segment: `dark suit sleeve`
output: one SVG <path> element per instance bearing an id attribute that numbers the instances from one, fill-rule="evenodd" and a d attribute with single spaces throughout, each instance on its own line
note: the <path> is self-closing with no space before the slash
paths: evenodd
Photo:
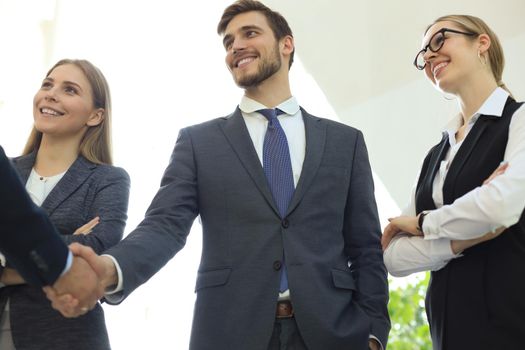
<path id="1" fill-rule="evenodd" d="M 161 181 L 161 185 L 146 213 L 145 217 L 136 229 L 117 245 L 106 252 L 117 260 L 122 270 L 123 276 L 123 290 L 121 302 L 135 289 L 144 283 L 163 267 L 179 250 L 183 248 L 194 220 L 198 214 L 198 198 L 196 170 L 190 133 L 184 128 L 180 133 L 178 138 L 168 166 Z"/>
<path id="2" fill-rule="evenodd" d="M 39 286 L 53 284 L 65 268 L 69 250 L 62 240 L 44 212 L 32 202 L 19 178 L 17 173 L 10 163 L 1 146 L 0 149 L 0 250 L 28 283 Z"/>
<path id="3" fill-rule="evenodd" d="M 75 242 L 91 247 L 98 255 L 116 244 L 122 239 L 126 223 L 130 184 L 130 180 L 126 171 L 120 168 L 112 167 L 106 167 L 103 174 L 100 175 L 100 181 L 96 184 L 97 188 L 95 197 L 90 206 L 86 209 L 88 218 L 100 217 L 100 221 L 89 234 L 66 235 L 61 236 L 68 245 Z"/>
<path id="4" fill-rule="evenodd" d="M 387 272 L 383 260 L 383 256 L 380 241 L 380 227 L 374 193 L 373 179 L 367 152 L 362 133 L 358 132 L 356 140 L 354 157 L 344 225 L 345 243 L 345 250 L 350 259 L 352 272 L 357 281 L 358 289 L 355 300 L 369 317 L 371 321 L 370 334 L 378 338 L 386 348 L 390 324 L 387 307 L 388 299 L 388 289 Z"/>

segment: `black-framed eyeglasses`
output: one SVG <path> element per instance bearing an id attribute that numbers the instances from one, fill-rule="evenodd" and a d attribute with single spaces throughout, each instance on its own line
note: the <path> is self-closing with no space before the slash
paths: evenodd
<path id="1" fill-rule="evenodd" d="M 447 38 L 445 35 L 446 32 L 448 32 L 470 36 L 477 35 L 474 33 L 468 32 L 464 32 L 452 29 L 447 28 L 443 28 L 438 31 L 432 35 L 429 42 L 423 49 L 419 51 L 415 58 L 413 63 L 415 67 L 419 70 L 423 70 L 426 66 L 426 62 L 424 56 L 429 48 L 432 52 L 438 52 L 443 46 Z"/>

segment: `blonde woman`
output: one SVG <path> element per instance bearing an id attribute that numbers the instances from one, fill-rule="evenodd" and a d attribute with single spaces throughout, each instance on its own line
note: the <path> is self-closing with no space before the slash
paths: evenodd
<path id="1" fill-rule="evenodd" d="M 20 174 L 33 201 L 44 209 L 67 243 L 77 242 L 89 246 L 99 253 L 116 244 L 122 237 L 126 221 L 130 182 L 127 174 L 123 169 L 112 166 L 110 138 L 111 108 L 109 89 L 105 78 L 97 68 L 86 60 L 61 60 L 49 70 L 34 98 L 34 126 L 22 156 L 13 160 L 14 165 Z M 0 338 L 0 349 L 110 349 L 102 307 L 99 305 L 79 319 L 66 319 L 53 309 L 41 289 L 27 285 L 15 270 L 6 268 L 0 281 L 7 286 L 0 289 L 0 306 L 3 311 Z"/>
<path id="2" fill-rule="evenodd" d="M 421 49 L 413 62 L 437 89 L 457 97 L 460 112 L 445 128 L 442 141 L 430 150 L 424 161 L 418 182 L 410 204 L 400 217 L 392 219 L 383 234 L 384 259 L 391 275 L 403 276 L 418 271 L 431 270 L 432 274 L 426 300 L 426 306 L 434 349 L 454 350 L 459 349 L 523 349 L 522 337 L 525 332 L 525 262 L 525 217 L 523 213 L 525 205 L 525 108 L 514 100 L 502 81 L 504 58 L 499 40 L 490 28 L 479 18 L 465 15 L 452 15 L 439 18 L 426 29 Z"/>

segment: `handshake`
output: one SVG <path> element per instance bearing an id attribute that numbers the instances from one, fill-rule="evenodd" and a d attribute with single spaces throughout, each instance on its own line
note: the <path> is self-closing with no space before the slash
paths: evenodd
<path id="1" fill-rule="evenodd" d="M 61 313 L 64 317 L 77 317 L 86 313 L 95 307 L 99 299 L 101 299 L 108 287 L 112 286 L 117 284 L 117 275 L 116 268 L 111 258 L 104 256 L 99 256 L 89 247 L 77 243 L 73 243 L 68 247 L 74 256 L 72 265 L 68 271 L 58 278 L 58 280 L 51 286 L 47 286 L 43 288 L 47 298 L 52 302 L 52 307 Z"/>

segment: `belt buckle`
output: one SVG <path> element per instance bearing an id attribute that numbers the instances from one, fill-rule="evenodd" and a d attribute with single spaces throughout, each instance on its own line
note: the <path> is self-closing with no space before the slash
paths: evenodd
<path id="1" fill-rule="evenodd" d="M 294 312 L 293 307 L 290 301 L 288 300 L 284 300 L 282 301 L 278 301 L 277 303 L 276 314 L 276 318 L 279 319 L 284 319 L 291 318 L 294 316 Z"/>

